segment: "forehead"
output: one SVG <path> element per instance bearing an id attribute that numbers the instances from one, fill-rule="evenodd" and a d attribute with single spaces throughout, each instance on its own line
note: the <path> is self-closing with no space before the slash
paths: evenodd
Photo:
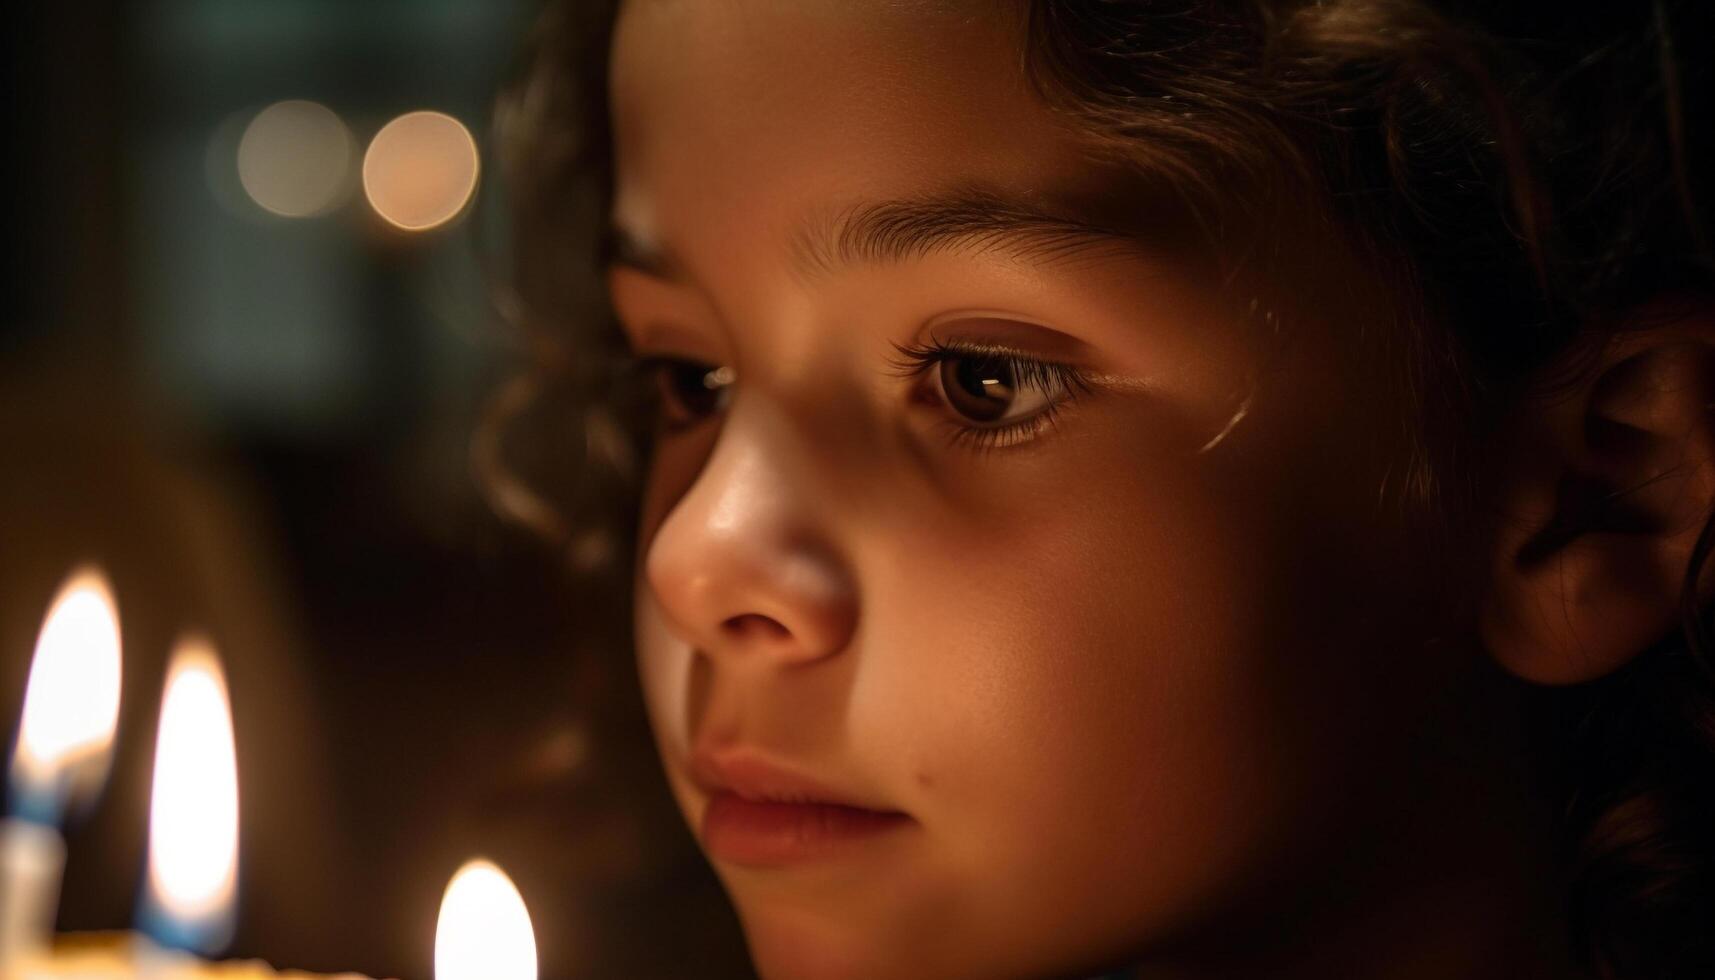
<path id="1" fill-rule="evenodd" d="M 874 200 L 915 198 L 971 186 L 1024 200 L 1074 188 L 1093 169 L 1077 133 L 1032 94 L 1022 68 L 1019 6 L 1003 2 L 930 3 L 919 0 L 629 0 L 615 31 L 611 79 L 617 172 L 615 222 L 645 240 L 663 240 L 688 253 L 716 243 L 698 236 L 718 236 L 722 253 L 789 242 L 794 234 L 840 210 Z"/>

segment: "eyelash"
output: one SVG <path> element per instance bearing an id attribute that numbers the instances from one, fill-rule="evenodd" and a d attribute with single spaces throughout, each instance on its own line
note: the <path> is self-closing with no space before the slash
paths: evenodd
<path id="1" fill-rule="evenodd" d="M 1018 422 L 993 426 L 979 426 L 949 419 L 951 442 L 981 453 L 1019 445 L 1034 439 L 1057 424 L 1057 416 L 1062 408 L 1090 389 L 1087 378 L 1076 368 L 1057 362 L 1041 360 L 1003 346 L 980 341 L 944 341 L 931 337 L 927 344 L 892 344 L 899 356 L 889 360 L 897 376 L 915 380 L 925 377 L 946 361 L 964 358 L 977 358 L 1005 365 L 1022 388 L 1065 392 L 1058 399 L 1052 400 L 1039 412 Z M 944 396 L 937 395 L 937 401 L 944 401 Z"/>
<path id="2" fill-rule="evenodd" d="M 1064 392 L 1039 412 L 1018 422 L 992 426 L 973 425 L 948 419 L 950 442 L 980 453 L 1016 446 L 1032 440 L 1056 425 L 1059 411 L 1091 388 L 1087 378 L 1077 369 L 1062 363 L 1038 359 L 1006 347 L 979 341 L 941 341 L 932 337 L 927 344 L 892 344 L 898 356 L 888 360 L 894 376 L 912 380 L 922 379 L 945 362 L 962 358 L 978 358 L 1004 365 L 1023 388 Z M 712 371 L 719 369 L 691 359 L 666 355 L 650 355 L 634 358 L 633 368 L 639 376 L 651 379 L 659 372 L 673 367 L 690 365 Z M 668 433 L 694 427 L 702 418 L 668 424 Z M 937 394 L 937 401 L 944 404 L 945 396 Z"/>

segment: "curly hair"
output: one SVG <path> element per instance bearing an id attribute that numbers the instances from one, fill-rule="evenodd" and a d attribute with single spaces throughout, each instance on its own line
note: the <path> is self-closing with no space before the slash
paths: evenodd
<path id="1" fill-rule="evenodd" d="M 1550 363 L 1578 363 L 1601 325 L 1659 296 L 1715 293 L 1708 233 L 1711 4 L 1482 3 L 1452 0 L 1024 0 L 1021 63 L 1040 96 L 1142 179 L 1171 187 L 1212 260 L 1252 282 L 1284 281 L 1294 250 L 1272 231 L 1311 219 L 1397 298 L 1395 330 L 1363 340 L 1386 345 L 1415 415 L 1399 422 L 1414 447 L 1411 471 L 1391 489 L 1400 502 L 1428 505 L 1451 521 L 1470 517 L 1480 494 L 1468 451 Z M 1561 808 L 1569 938 L 1595 975 L 1616 980 L 1715 976 L 1715 664 L 1710 655 L 1710 610 L 1696 589 L 1715 539 L 1715 519 L 1705 528 L 1683 582 L 1684 629 L 1610 676 L 1576 687 L 1538 690 L 1542 761 Z M 515 198 L 513 310 L 541 341 L 537 367 L 521 392 L 560 391 L 553 409 L 585 427 L 566 506 L 552 509 L 485 454 L 497 505 L 568 542 L 591 570 L 631 560 L 612 544 L 634 528 L 637 461 L 648 448 L 641 393 L 621 380 L 622 345 L 598 277 L 612 174 L 605 89 L 608 37 L 617 1 L 553 4 L 499 113 L 506 182 Z M 514 396 L 492 430 L 531 402 Z"/>

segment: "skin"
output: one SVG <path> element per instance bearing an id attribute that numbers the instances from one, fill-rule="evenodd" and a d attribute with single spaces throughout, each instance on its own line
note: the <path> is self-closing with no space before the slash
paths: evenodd
<path id="1" fill-rule="evenodd" d="M 709 801 L 689 776 L 693 750 L 745 746 L 914 823 L 846 851 L 778 868 L 713 862 L 738 909 L 758 971 L 769 978 L 1074 976 L 1130 962 L 1145 976 L 1565 976 L 1564 952 L 1532 927 L 1550 920 L 1542 815 L 1524 794 L 1506 690 L 1455 620 L 1430 643 L 1423 625 L 1460 614 L 1431 600 L 1448 568 L 1410 516 L 1377 507 L 1378 489 L 1406 458 L 1384 421 L 1400 416 L 1384 371 L 1353 371 L 1340 327 L 1375 312 L 1372 296 L 1303 320 L 1284 351 L 1169 248 L 1091 248 L 1053 257 L 957 245 L 898 261 L 806 264 L 794 248 L 816 227 L 869 202 L 923 198 L 971 187 L 1037 204 L 1102 197 L 1108 180 L 1074 130 L 1036 99 L 1019 73 L 1018 30 L 1005 18 L 916 3 L 643 0 L 626 5 L 612 43 L 617 225 L 634 247 L 609 273 L 612 298 L 635 352 L 729 367 L 736 378 L 716 411 L 659 434 L 644 499 L 635 606 L 641 683 L 669 782 L 693 831 Z M 928 376 L 899 378 L 894 347 L 928 338 L 995 341 L 1078 369 L 1091 381 L 1036 438 L 983 451 L 949 437 L 963 419 Z"/>

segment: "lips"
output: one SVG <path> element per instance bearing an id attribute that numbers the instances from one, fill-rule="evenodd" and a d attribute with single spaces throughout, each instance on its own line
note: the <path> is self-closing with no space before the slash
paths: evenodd
<path id="1" fill-rule="evenodd" d="M 872 800 L 838 791 L 814 779 L 747 750 L 697 751 L 692 760 L 692 779 L 710 798 L 703 814 L 700 835 L 705 849 L 713 859 L 751 867 L 776 866 L 835 855 L 914 824 L 910 816 Z"/>
<path id="2" fill-rule="evenodd" d="M 711 794 L 723 791 L 732 793 L 747 801 L 782 803 L 821 803 L 875 810 L 885 809 L 836 791 L 814 779 L 745 749 L 711 750 L 699 749 L 693 754 L 691 772 L 693 780 L 701 789 Z"/>

